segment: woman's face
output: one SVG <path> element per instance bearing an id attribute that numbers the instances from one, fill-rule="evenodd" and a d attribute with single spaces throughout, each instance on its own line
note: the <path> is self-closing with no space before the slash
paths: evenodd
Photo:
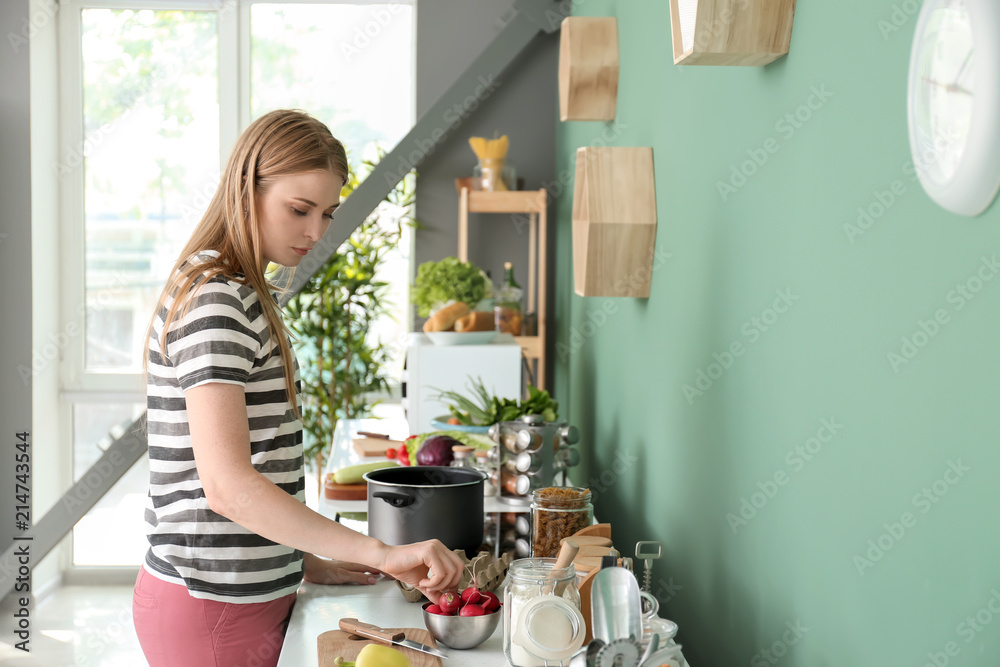
<path id="1" fill-rule="evenodd" d="M 296 267 L 311 248 L 316 245 L 329 226 L 332 214 L 339 204 L 343 179 L 328 171 L 322 170 L 277 177 L 264 192 L 257 197 L 256 210 L 265 264 L 271 262 L 288 267 Z"/>

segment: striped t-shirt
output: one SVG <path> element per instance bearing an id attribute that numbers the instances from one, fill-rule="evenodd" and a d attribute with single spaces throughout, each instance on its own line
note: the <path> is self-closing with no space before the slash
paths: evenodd
<path id="1" fill-rule="evenodd" d="M 211 510 L 196 469 L 190 437 L 184 390 L 214 381 L 244 386 L 250 430 L 249 456 L 255 469 L 282 489 L 304 503 L 302 428 L 288 401 L 279 349 L 270 344 L 270 335 L 257 294 L 251 286 L 222 276 L 200 281 L 192 293 L 193 302 L 185 315 L 175 319 L 168 333 L 166 355 L 160 350 L 161 331 L 170 301 L 157 314 L 150 341 L 147 383 L 147 408 L 150 484 L 145 515 L 150 546 L 144 563 L 149 572 L 164 580 L 185 585 L 193 597 L 228 602 L 264 602 L 295 592 L 303 577 L 303 553 L 261 537 Z M 297 390 L 300 386 L 297 362 L 294 377 Z"/>

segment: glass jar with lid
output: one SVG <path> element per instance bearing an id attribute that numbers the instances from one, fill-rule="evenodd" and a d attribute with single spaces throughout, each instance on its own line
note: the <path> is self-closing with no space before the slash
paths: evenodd
<path id="1" fill-rule="evenodd" d="M 533 528 L 532 555 L 536 557 L 555 557 L 558 553 L 563 539 L 572 535 L 591 524 L 593 519 L 593 508 L 590 489 L 581 487 L 546 487 L 534 490 L 532 497 L 531 511 Z"/>
<path id="2" fill-rule="evenodd" d="M 644 652 L 653 635 L 657 636 L 659 649 L 674 645 L 674 639 L 678 630 L 677 624 L 672 621 L 658 616 L 659 602 L 650 592 L 642 591 L 641 595 L 642 622 L 643 634 L 641 640 L 641 646 Z"/>
<path id="3" fill-rule="evenodd" d="M 452 445 L 453 460 L 450 464 L 451 467 L 474 468 L 475 466 L 474 448 L 462 445 Z"/>
<path id="4" fill-rule="evenodd" d="M 575 581 L 574 565 L 555 569 L 556 558 L 525 558 L 512 561 L 505 583 L 503 614 L 503 642 L 505 656 L 512 667 L 541 667 L 561 664 L 568 665 L 570 657 L 583 645 L 587 627 L 581 612 L 581 600 Z"/>

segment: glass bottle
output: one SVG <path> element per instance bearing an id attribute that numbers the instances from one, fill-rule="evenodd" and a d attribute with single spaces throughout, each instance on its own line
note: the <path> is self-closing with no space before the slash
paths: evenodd
<path id="1" fill-rule="evenodd" d="M 453 459 L 450 465 L 452 467 L 474 468 L 475 466 L 473 454 L 474 448 L 462 445 L 452 445 Z"/>
<path id="2" fill-rule="evenodd" d="M 497 292 L 496 303 L 494 310 L 496 330 L 502 333 L 507 333 L 517 336 L 522 335 L 523 323 L 523 316 L 521 308 L 521 302 L 523 291 L 514 278 L 513 265 L 510 261 L 504 263 L 505 274 L 503 282 Z"/>
<path id="3" fill-rule="evenodd" d="M 531 521 L 533 529 L 532 548 L 532 557 L 556 557 L 560 548 L 561 540 L 572 535 L 591 524 L 593 519 L 593 508 L 590 489 L 579 487 L 547 487 L 534 490 L 532 495 L 531 514 Z"/>
<path id="4" fill-rule="evenodd" d="M 488 497 L 497 495 L 498 492 L 492 481 L 492 473 L 497 467 L 490 461 L 490 452 L 486 450 L 478 449 L 474 453 L 473 462 L 475 468 L 486 475 L 486 479 L 484 482 L 484 496 Z"/>
<path id="5" fill-rule="evenodd" d="M 541 667 L 561 664 L 568 665 L 569 659 L 583 644 L 586 628 L 582 613 L 580 595 L 576 585 L 573 565 L 560 569 L 554 569 L 556 558 L 521 558 L 511 563 L 505 583 L 503 614 L 503 643 L 505 656 L 512 667 Z M 559 645 L 554 645 L 556 636 L 561 639 Z"/>

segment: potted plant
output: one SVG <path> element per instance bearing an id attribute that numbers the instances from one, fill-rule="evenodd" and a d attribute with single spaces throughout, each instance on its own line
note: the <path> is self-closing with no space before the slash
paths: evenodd
<path id="1" fill-rule="evenodd" d="M 407 175 L 329 260 L 286 305 L 286 316 L 300 365 L 305 461 L 320 474 L 325 464 L 325 457 L 339 420 L 367 417 L 377 402 L 370 397 L 389 388 L 386 365 L 391 353 L 391 345 L 372 333 L 376 320 L 389 315 L 388 283 L 376 279 L 376 273 L 389 251 L 398 247 L 405 226 L 416 226 L 413 211 L 415 174 Z M 353 169 L 343 194 L 349 195 L 360 181 Z M 365 176 L 375 167 L 372 161 L 363 161 Z"/>

